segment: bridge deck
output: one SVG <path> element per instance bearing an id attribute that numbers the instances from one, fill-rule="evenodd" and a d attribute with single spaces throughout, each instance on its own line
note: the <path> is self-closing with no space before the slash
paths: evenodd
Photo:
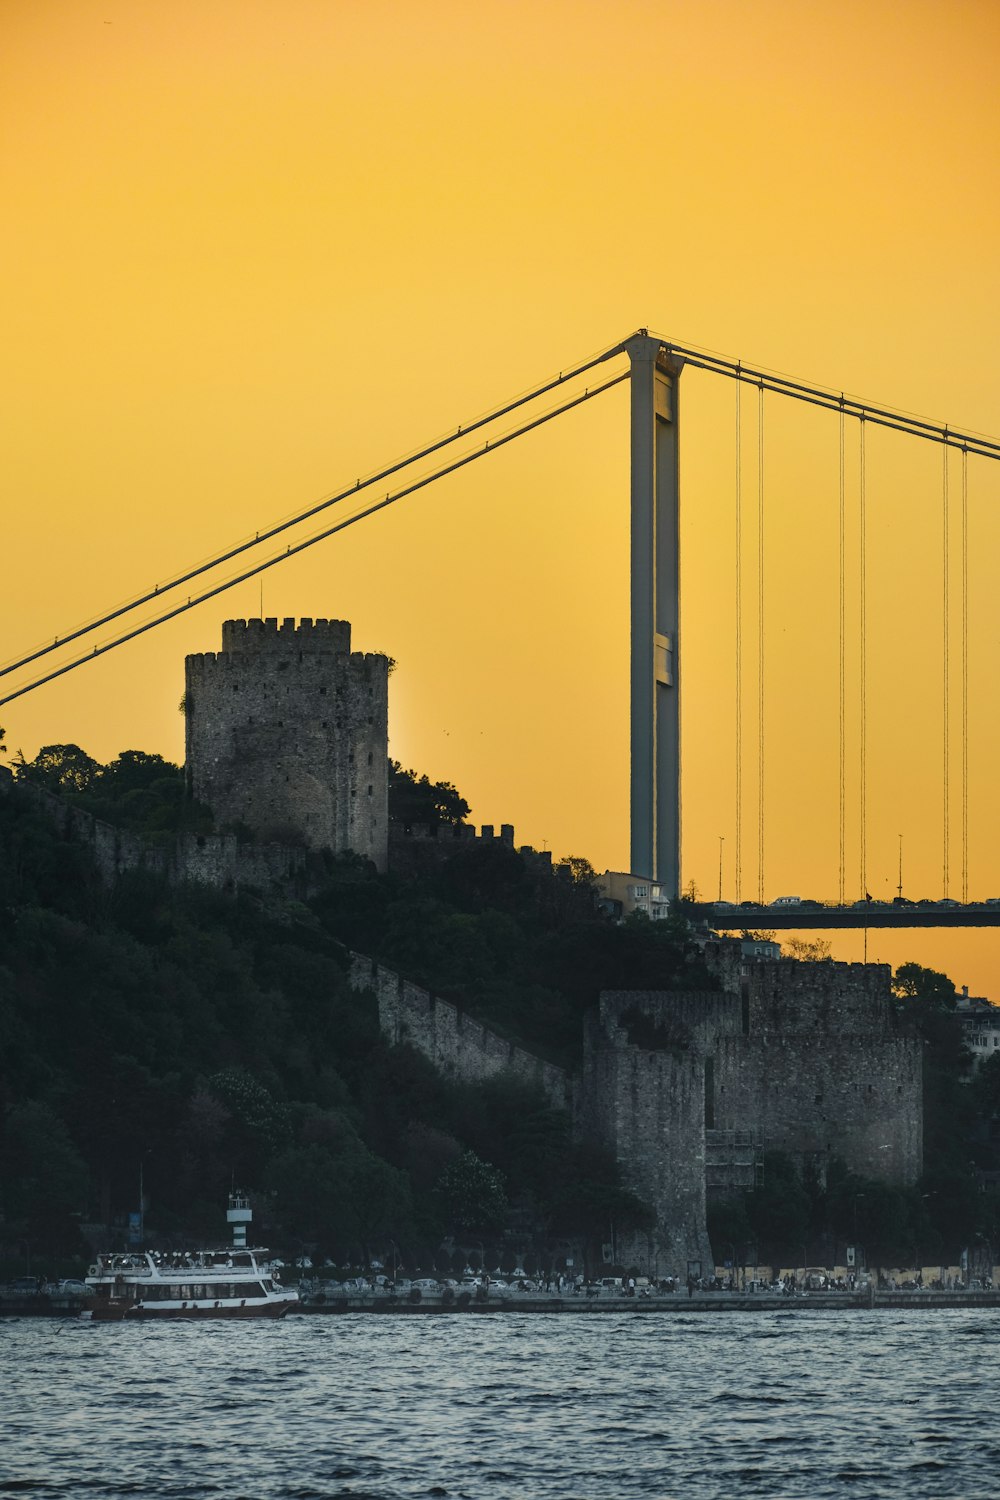
<path id="1" fill-rule="evenodd" d="M 1000 927 L 1000 903 L 971 903 L 948 906 L 930 902 L 920 902 L 903 906 L 875 903 L 845 906 L 805 902 L 801 904 L 777 906 L 743 902 L 739 906 L 714 903 L 700 904 L 693 909 L 696 916 L 718 931 L 828 929 L 895 928 Z"/>

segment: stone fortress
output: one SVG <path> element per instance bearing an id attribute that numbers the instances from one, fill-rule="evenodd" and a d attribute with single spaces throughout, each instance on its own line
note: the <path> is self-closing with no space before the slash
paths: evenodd
<path id="1" fill-rule="evenodd" d="M 618 1242 L 618 1259 L 659 1276 L 707 1273 L 715 1261 L 706 1228 L 707 1201 L 757 1185 L 764 1149 L 784 1152 L 821 1177 L 835 1157 L 854 1172 L 902 1185 L 915 1182 L 923 1165 L 921 1044 L 903 1029 L 891 1000 L 889 967 L 760 957 L 760 945 L 708 937 L 703 952 L 720 988 L 695 992 L 604 992 L 584 1028 L 581 1067 L 573 1074 L 531 1055 L 463 1012 L 365 957 L 353 955 L 351 983 L 376 995 L 381 1031 L 391 1043 L 415 1047 L 448 1076 L 472 1082 L 506 1071 L 543 1089 L 552 1104 L 571 1113 L 577 1137 L 612 1149 L 626 1183 L 654 1208 L 655 1228 Z M 349 852 L 415 874 L 477 836 L 473 830 L 388 829 L 387 656 L 352 653 L 350 625 L 338 620 L 227 620 L 220 651 L 186 658 L 187 777 L 191 794 L 211 806 L 222 833 L 180 836 L 171 850 L 104 823 L 47 792 L 0 777 L 0 789 L 43 801 L 68 836 L 89 842 L 105 881 L 140 868 L 173 882 L 194 880 L 230 891 L 244 885 L 307 895 L 317 852 Z M 513 847 L 513 828 L 484 828 L 478 842 L 500 849 Z M 550 857 L 527 850 L 544 878 Z"/>
<path id="2" fill-rule="evenodd" d="M 224 622 L 221 651 L 186 657 L 186 768 L 190 793 L 212 809 L 218 824 L 246 828 L 259 840 L 356 853 L 371 860 L 380 872 L 386 869 L 388 829 L 387 785 L 388 657 L 351 652 L 351 624 L 336 620 L 267 619 Z"/>
<path id="3" fill-rule="evenodd" d="M 553 1105 L 571 1112 L 577 1137 L 612 1149 L 627 1184 L 655 1209 L 655 1229 L 617 1240 L 618 1259 L 656 1276 L 702 1274 L 715 1264 L 706 1226 L 707 1201 L 757 1186 L 764 1149 L 784 1152 L 822 1179 L 835 1157 L 856 1173 L 903 1185 L 915 1183 L 922 1166 L 922 1055 L 920 1042 L 900 1024 L 892 1001 L 889 966 L 749 958 L 738 940 L 712 939 L 704 954 L 723 987 L 718 992 L 605 992 L 586 1022 L 580 1071 L 573 1075 L 520 1049 L 462 1011 L 358 953 L 353 956 L 351 984 L 376 994 L 381 1032 L 393 1043 L 415 1047 L 449 1077 L 472 1082 L 505 1072 L 542 1088 Z"/>

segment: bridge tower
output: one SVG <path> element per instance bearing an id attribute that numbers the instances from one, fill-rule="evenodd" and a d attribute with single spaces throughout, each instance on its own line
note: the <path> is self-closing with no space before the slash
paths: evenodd
<path id="1" fill-rule="evenodd" d="M 631 448 L 631 872 L 659 882 L 671 899 L 680 891 L 679 424 L 678 385 L 683 362 L 670 354 L 659 340 L 641 330 L 623 344 L 630 360 Z"/>

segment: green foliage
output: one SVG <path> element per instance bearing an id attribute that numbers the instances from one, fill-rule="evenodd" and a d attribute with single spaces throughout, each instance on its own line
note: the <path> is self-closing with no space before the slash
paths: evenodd
<path id="1" fill-rule="evenodd" d="M 980 1128 L 977 1122 L 977 1095 L 968 1083 L 973 1061 L 964 1044 L 961 1023 L 955 1011 L 955 986 L 947 976 L 910 962 L 897 969 L 893 982 L 899 1018 L 914 1029 L 923 1042 L 924 1132 L 924 1172 L 931 1184 L 939 1211 L 953 1198 L 951 1188 L 943 1194 L 940 1183 L 972 1185 L 971 1165 L 976 1155 L 975 1139 Z M 959 1215 L 954 1224 L 967 1223 L 968 1215 L 956 1201 L 953 1206 Z"/>
<path id="2" fill-rule="evenodd" d="M 15 774 L 20 779 L 61 796 L 100 819 L 149 836 L 174 834 L 185 831 L 205 834 L 214 828 L 211 810 L 187 796 L 183 769 L 161 757 L 134 750 L 122 751 L 119 756 L 104 767 L 76 745 L 44 746 L 34 760 L 15 759 Z"/>
<path id="3" fill-rule="evenodd" d="M 791 938 L 782 942 L 782 947 L 787 956 L 802 961 L 817 962 L 831 958 L 832 946 L 831 941 L 817 938 L 811 941 L 799 938 Z"/>
<path id="4" fill-rule="evenodd" d="M 125 875 L 109 891 L 98 881 L 85 848 L 61 839 L 39 808 L 15 795 L 0 803 L 0 1094 L 6 1112 L 4 1213 L 38 1248 L 76 1245 L 77 1216 L 103 1223 L 137 1208 L 140 1170 L 145 1184 L 147 1229 L 157 1235 L 220 1236 L 225 1198 L 235 1182 L 255 1198 L 258 1229 L 275 1243 L 314 1246 L 343 1260 L 365 1257 L 391 1239 L 431 1247 L 476 1221 L 479 1234 L 499 1232 L 512 1213 L 544 1232 L 606 1234 L 606 1224 L 648 1223 L 649 1209 L 621 1187 L 613 1161 L 572 1143 L 569 1122 L 538 1091 L 502 1078 L 477 1087 L 450 1084 L 421 1056 L 381 1041 L 373 1001 L 347 987 L 344 940 L 452 992 L 514 1037 L 560 1038 L 579 1030 L 578 1002 L 533 978 L 564 918 L 540 898 L 520 856 L 498 846 L 494 862 L 476 851 L 420 887 L 394 877 L 377 877 L 365 862 L 349 857 L 329 861 L 325 888 L 311 905 L 244 892 L 235 900 L 204 888 L 176 889 L 142 872 Z M 59 794 L 126 810 L 162 783 L 180 786 L 179 776 L 157 758 L 129 751 L 95 773 L 86 792 Z M 558 880 L 576 924 L 599 921 L 571 874 Z M 57 1189 L 44 1200 L 38 1186 L 45 1175 Z M 457 1167 L 469 1153 L 481 1168 Z M 26 1120 L 35 1145 L 25 1152 Z"/>
<path id="5" fill-rule="evenodd" d="M 470 811 L 469 805 L 452 784 L 445 782 L 431 782 L 428 777 L 402 767 L 399 761 L 390 760 L 388 782 L 389 817 L 401 825 L 425 824 L 433 828 L 443 824 L 456 825 L 465 821 Z"/>
<path id="6" fill-rule="evenodd" d="M 490 1164 L 481 1160 L 473 1151 L 467 1150 L 446 1167 L 439 1178 L 436 1191 L 442 1203 L 446 1222 L 455 1230 L 482 1233 L 498 1230 L 501 1226 L 507 1213 L 507 1199 L 502 1175 Z"/>
<path id="7" fill-rule="evenodd" d="M 811 1214 L 810 1197 L 791 1160 L 783 1153 L 771 1152 L 764 1155 L 762 1184 L 754 1193 L 747 1196 L 746 1209 L 752 1232 L 762 1251 L 771 1256 L 778 1248 L 788 1249 L 802 1245 L 809 1233 Z"/>
<path id="8" fill-rule="evenodd" d="M 42 787 L 55 794 L 87 791 L 100 769 L 99 764 L 76 744 L 56 744 L 42 747 L 34 759 L 28 762 L 21 754 L 15 760 L 15 774 L 18 778 Z"/>
<path id="9" fill-rule="evenodd" d="M 707 1212 L 707 1227 L 716 1260 L 722 1262 L 730 1258 L 737 1264 L 744 1264 L 755 1259 L 754 1251 L 757 1241 L 757 1231 L 752 1224 L 748 1208 L 748 1195 L 709 1201 Z"/>
<path id="10" fill-rule="evenodd" d="M 954 1009 L 955 997 L 955 985 L 946 975 L 911 962 L 902 965 L 897 969 L 893 979 L 893 993 L 901 999 L 917 999 L 929 1007 L 947 1011 Z"/>
<path id="11" fill-rule="evenodd" d="M 88 1173 L 63 1121 L 46 1102 L 25 1100 L 8 1108 L 0 1122 L 0 1177 L 5 1237 L 36 1242 L 51 1254 L 79 1248 L 79 1222 L 88 1200 Z"/>

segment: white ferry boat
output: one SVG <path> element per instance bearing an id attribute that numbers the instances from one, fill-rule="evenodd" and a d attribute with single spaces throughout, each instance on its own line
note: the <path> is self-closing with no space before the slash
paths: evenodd
<path id="1" fill-rule="evenodd" d="M 246 1228 L 252 1216 L 248 1201 L 239 1194 L 231 1195 L 227 1218 L 234 1227 L 234 1244 L 228 1248 L 183 1252 L 130 1251 L 100 1254 L 85 1280 L 94 1295 L 90 1309 L 82 1315 L 97 1320 L 224 1317 L 233 1318 L 281 1318 L 299 1302 L 298 1292 L 281 1287 L 267 1250 L 246 1246 Z"/>

